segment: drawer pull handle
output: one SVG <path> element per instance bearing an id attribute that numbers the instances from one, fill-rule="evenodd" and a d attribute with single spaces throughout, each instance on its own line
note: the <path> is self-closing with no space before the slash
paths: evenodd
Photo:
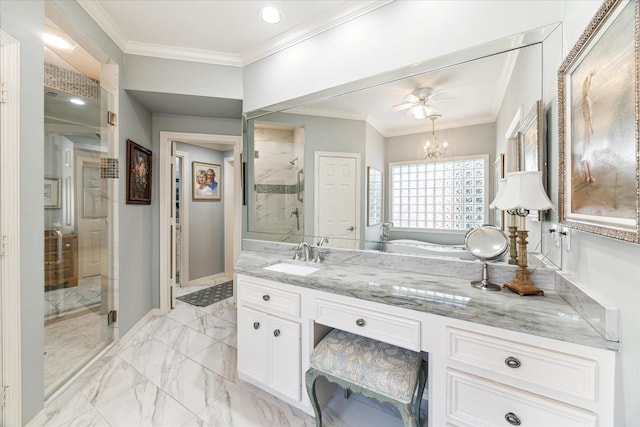
<path id="1" fill-rule="evenodd" d="M 518 368 L 521 366 L 521 362 L 516 358 L 511 356 L 505 359 L 505 363 L 508 367 L 513 368 Z"/>
<path id="2" fill-rule="evenodd" d="M 260 323 L 256 321 L 256 322 L 253 323 L 253 326 L 255 330 L 259 329 L 260 327 Z"/>
<path id="3" fill-rule="evenodd" d="M 274 337 L 278 337 L 280 335 L 280 331 L 279 329 L 275 329 L 273 333 Z"/>
<path id="4" fill-rule="evenodd" d="M 356 325 L 360 327 L 363 327 L 365 324 L 366 323 L 364 319 L 361 318 L 356 320 Z"/>
<path id="5" fill-rule="evenodd" d="M 511 412 L 505 414 L 505 419 L 508 423 L 512 425 L 517 426 L 521 425 L 521 422 L 518 416 Z"/>
<path id="6" fill-rule="evenodd" d="M 264 294 L 266 295 L 263 295 L 262 299 L 265 301 L 269 301 L 270 300 L 270 296 L 268 294 Z"/>

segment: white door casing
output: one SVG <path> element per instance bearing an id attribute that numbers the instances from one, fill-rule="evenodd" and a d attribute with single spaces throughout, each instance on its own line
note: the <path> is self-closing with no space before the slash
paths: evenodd
<path id="1" fill-rule="evenodd" d="M 173 254 L 170 249 L 172 240 L 175 243 L 175 221 L 171 214 L 175 207 L 175 180 L 171 181 L 175 157 L 172 152 L 173 142 L 180 142 L 204 146 L 210 146 L 210 148 L 228 150 L 234 149 L 234 158 L 240 158 L 242 137 L 238 136 L 188 133 L 180 132 L 168 132 L 162 131 L 160 135 L 159 162 L 160 169 L 159 174 L 159 200 L 160 222 L 159 245 L 160 256 L 159 269 L 159 278 L 160 314 L 167 314 L 171 308 L 171 292 L 170 281 L 175 279 L 173 275 L 175 271 L 171 269 Z M 240 215 L 234 215 L 234 219 L 232 233 L 234 241 L 234 260 L 239 251 L 241 238 L 241 222 Z M 239 168 L 235 168 L 235 173 L 232 185 L 228 190 L 238 194 L 242 192 Z M 234 212 L 241 212 L 241 198 L 236 197 L 234 201 Z M 232 224 L 225 224 L 226 228 Z"/>
<path id="2" fill-rule="evenodd" d="M 358 240 L 360 229 L 360 154 L 354 153 L 316 152 L 315 157 L 316 172 L 315 181 L 314 201 L 315 235 L 329 237 L 329 246 L 334 247 L 355 249 L 359 247 Z"/>
<path id="3" fill-rule="evenodd" d="M 182 160 L 181 167 L 178 178 L 180 179 L 180 214 L 179 212 L 181 234 L 180 239 L 176 239 L 176 245 L 180 245 L 176 249 L 180 255 L 180 266 L 179 264 L 180 279 L 181 285 L 189 282 L 189 266 L 188 262 L 189 256 L 189 234 L 181 231 L 189 229 L 189 203 L 187 203 L 189 194 L 185 194 L 185 188 L 187 170 L 186 165 L 190 165 L 189 153 L 178 150 L 174 154 Z M 174 202 L 177 197 L 174 193 Z"/>
<path id="4" fill-rule="evenodd" d="M 225 234 L 225 255 L 224 259 L 225 275 L 229 277 L 232 275 L 233 269 L 233 262 L 235 258 L 235 252 L 233 235 L 232 230 L 229 226 L 233 224 L 233 217 L 235 192 L 231 191 L 226 191 L 223 193 L 224 201 L 224 212 Z M 233 178 L 235 175 L 235 162 L 233 157 L 224 158 L 224 170 L 223 170 L 225 182 L 233 182 Z"/>
<path id="5" fill-rule="evenodd" d="M 21 354 L 20 297 L 19 289 L 20 283 L 20 249 L 19 245 L 20 229 L 20 181 L 19 128 L 20 124 L 19 111 L 19 78 L 20 72 L 19 52 L 19 42 L 4 31 L 0 30 L 0 193 L 0 383 L 0 394 L 4 394 L 6 405 L 0 408 L 0 425 L 9 426 L 22 426 Z"/>

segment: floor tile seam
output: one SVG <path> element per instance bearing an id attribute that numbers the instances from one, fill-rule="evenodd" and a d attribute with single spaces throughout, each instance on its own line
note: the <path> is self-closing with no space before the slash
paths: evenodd
<path id="1" fill-rule="evenodd" d="M 194 415 L 206 409 L 208 405 L 206 405 L 202 408 L 196 411 L 194 411 L 189 408 L 177 397 L 172 394 L 170 390 L 166 389 L 161 383 L 161 380 L 157 383 L 150 378 L 149 381 L 183 406 Z M 195 363 L 199 365 L 208 371 L 212 374 L 221 378 L 225 382 L 230 383 L 232 387 L 236 384 L 228 380 L 223 376 L 211 370 L 205 366 L 193 361 Z M 214 396 L 213 401 L 214 402 L 224 395 L 226 391 L 224 390 L 220 390 L 217 396 Z M 161 373 L 152 378 L 156 378 L 162 375 L 164 375 Z M 230 388 L 227 384 L 225 387 Z M 172 368 L 167 368 L 168 371 Z"/>

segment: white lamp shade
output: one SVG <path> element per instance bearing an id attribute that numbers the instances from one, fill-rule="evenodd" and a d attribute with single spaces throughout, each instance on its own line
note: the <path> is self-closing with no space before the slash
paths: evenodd
<path id="1" fill-rule="evenodd" d="M 524 209 L 529 210 L 541 210 L 554 209 L 553 205 L 549 199 L 542 185 L 542 172 L 538 171 L 522 171 L 507 174 L 506 181 L 503 191 L 499 191 L 491 206 L 504 210 Z"/>
<path id="2" fill-rule="evenodd" d="M 494 199 L 491 203 L 489 207 L 492 209 L 497 208 L 497 204 L 499 199 L 501 198 L 503 193 L 506 186 L 506 178 L 501 178 L 498 183 L 498 187 L 496 195 Z"/>

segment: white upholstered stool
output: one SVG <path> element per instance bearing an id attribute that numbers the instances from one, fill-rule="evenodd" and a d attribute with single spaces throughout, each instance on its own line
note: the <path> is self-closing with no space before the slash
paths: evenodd
<path id="1" fill-rule="evenodd" d="M 346 390 L 355 392 L 382 402 L 388 402 L 398 409 L 406 427 L 420 426 L 420 406 L 427 376 L 427 364 L 423 359 L 421 353 L 388 344 L 340 330 L 334 329 L 320 341 L 311 354 L 310 368 L 306 373 L 306 388 L 315 413 L 317 427 L 322 427 L 322 418 L 315 390 L 316 378 L 323 377 Z M 414 405 L 414 395 L 417 385 L 418 391 Z"/>

